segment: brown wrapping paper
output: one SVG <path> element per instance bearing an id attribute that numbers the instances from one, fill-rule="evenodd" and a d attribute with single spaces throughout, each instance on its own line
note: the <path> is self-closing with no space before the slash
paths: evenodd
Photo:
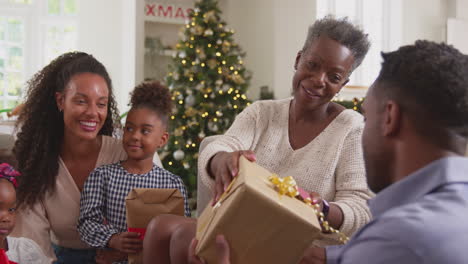
<path id="1" fill-rule="evenodd" d="M 184 198 L 178 189 L 159 189 L 143 188 L 139 189 L 137 188 L 130 191 L 126 198 L 126 216 L 128 228 L 141 228 L 145 229 L 152 218 L 161 214 L 167 214 L 184 215 Z M 131 264 L 138 264 L 142 263 L 142 253 L 137 254 L 130 254 L 127 261 Z"/>
<path id="2" fill-rule="evenodd" d="M 300 200 L 286 196 L 280 196 L 268 178 L 273 174 L 242 156 L 239 161 L 239 173 L 228 190 L 221 198 L 219 203 L 214 206 L 207 206 L 198 220 L 196 237 L 199 241 L 195 253 L 206 260 L 208 264 L 216 264 L 216 252 L 215 239 L 217 234 L 224 234 L 229 243 L 231 250 L 231 264 L 252 264 L 265 263 L 274 264 L 297 263 L 305 250 L 315 240 L 321 238 L 321 230 L 315 211 Z"/>

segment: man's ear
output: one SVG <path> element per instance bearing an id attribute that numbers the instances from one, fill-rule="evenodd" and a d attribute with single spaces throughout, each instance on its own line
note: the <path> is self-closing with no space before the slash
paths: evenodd
<path id="1" fill-rule="evenodd" d="M 301 51 L 297 51 L 299 52 L 297 53 L 294 65 L 294 69 L 297 70 L 297 67 L 301 57 L 303 53 L 302 49 Z"/>
<path id="2" fill-rule="evenodd" d="M 401 111 L 401 107 L 394 101 L 390 100 L 385 103 L 384 116 L 383 130 L 384 136 L 392 136 L 398 134 L 401 128 L 402 120 Z"/>
<path id="3" fill-rule="evenodd" d="M 55 98 L 57 106 L 57 108 L 60 110 L 58 111 L 62 111 L 64 107 L 65 97 L 65 93 L 63 92 L 56 92 L 55 94 Z"/>

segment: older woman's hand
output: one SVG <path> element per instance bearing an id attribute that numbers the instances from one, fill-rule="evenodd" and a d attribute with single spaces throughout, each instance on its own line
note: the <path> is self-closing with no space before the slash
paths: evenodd
<path id="1" fill-rule="evenodd" d="M 340 207 L 335 204 L 330 203 L 330 204 L 323 199 L 319 194 L 315 192 L 311 192 L 310 195 L 311 201 L 312 199 L 312 204 L 318 204 L 319 206 L 318 211 L 323 212 L 325 216 L 325 220 L 327 220 L 330 226 L 336 229 L 339 229 L 343 223 L 344 217 L 343 213 Z M 327 207 L 325 211 L 324 207 Z"/>
<path id="2" fill-rule="evenodd" d="M 214 263 L 221 264 L 230 264 L 230 252 L 229 245 L 224 236 L 219 234 L 216 238 L 216 245 L 217 249 L 218 257 L 217 261 Z M 188 261 L 189 264 L 205 264 L 206 262 L 202 259 L 195 255 L 195 251 L 198 241 L 194 238 L 191 243 L 189 248 Z"/>
<path id="3" fill-rule="evenodd" d="M 249 150 L 241 150 L 243 151 L 227 152 L 219 152 L 212 157 L 208 165 L 209 173 L 215 180 L 215 184 L 214 197 L 213 202 L 215 203 L 226 189 L 232 180 L 233 177 L 237 176 L 239 169 L 238 170 L 240 156 L 243 156 L 252 162 L 256 160 L 255 154 Z"/>

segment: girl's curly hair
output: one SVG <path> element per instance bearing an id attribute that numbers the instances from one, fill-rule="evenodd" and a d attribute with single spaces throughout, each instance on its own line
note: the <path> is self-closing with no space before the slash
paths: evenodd
<path id="1" fill-rule="evenodd" d="M 18 134 L 13 150 L 18 164 L 17 168 L 22 174 L 19 184 L 17 197 L 19 205 L 31 206 L 38 201 L 43 199 L 46 193 L 55 191 L 56 181 L 59 165 L 59 155 L 63 141 L 64 127 L 63 113 L 59 111 L 55 97 L 56 92 L 63 92 L 70 79 L 75 75 L 81 73 L 94 73 L 105 79 L 109 90 L 108 115 L 98 135 L 112 135 L 114 128 L 114 122 L 119 116 L 116 103 L 112 91 L 112 84 L 108 73 L 105 67 L 91 55 L 83 52 L 69 52 L 58 57 L 31 78 L 27 84 L 28 88 L 25 101 L 25 106 L 19 117 L 17 124 Z"/>
<path id="2" fill-rule="evenodd" d="M 169 89 L 163 85 L 156 81 L 154 82 L 144 82 L 135 87 L 134 91 L 131 94 L 131 98 L 130 103 L 132 108 L 148 107 L 157 113 L 159 117 L 164 124 L 167 124 L 169 115 L 172 110 L 172 104 L 171 95 Z"/>

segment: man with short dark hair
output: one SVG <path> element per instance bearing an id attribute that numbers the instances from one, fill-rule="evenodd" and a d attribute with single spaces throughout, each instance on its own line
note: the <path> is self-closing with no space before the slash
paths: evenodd
<path id="1" fill-rule="evenodd" d="M 468 57 L 451 46 L 425 41 L 417 41 L 414 45 L 404 46 L 393 52 L 382 54 L 383 60 L 381 72 L 369 90 L 363 108 L 366 122 L 362 138 L 368 184 L 373 191 L 379 193 L 369 203 L 374 218 L 353 236 L 346 245 L 323 248 L 311 248 L 307 250 L 301 263 L 338 263 L 343 264 L 382 263 L 446 263 L 455 264 L 468 262 L 468 158 L 463 158 L 468 136 Z M 227 242 L 221 237 L 216 240 L 223 255 L 222 264 L 228 264 L 229 252 Z"/>
<path id="2" fill-rule="evenodd" d="M 369 202 L 373 220 L 356 233 L 347 245 L 327 247 L 325 259 L 323 249 L 312 249 L 305 254 L 304 263 L 325 263 L 452 263 L 468 263 L 468 159 L 463 157 L 467 141 L 468 131 L 468 57 L 451 46 L 425 41 L 418 41 L 413 45 L 402 47 L 396 51 L 382 54 L 383 60 L 381 72 L 369 90 L 363 105 L 363 111 L 366 122 L 362 138 L 368 185 L 378 195 Z"/>

